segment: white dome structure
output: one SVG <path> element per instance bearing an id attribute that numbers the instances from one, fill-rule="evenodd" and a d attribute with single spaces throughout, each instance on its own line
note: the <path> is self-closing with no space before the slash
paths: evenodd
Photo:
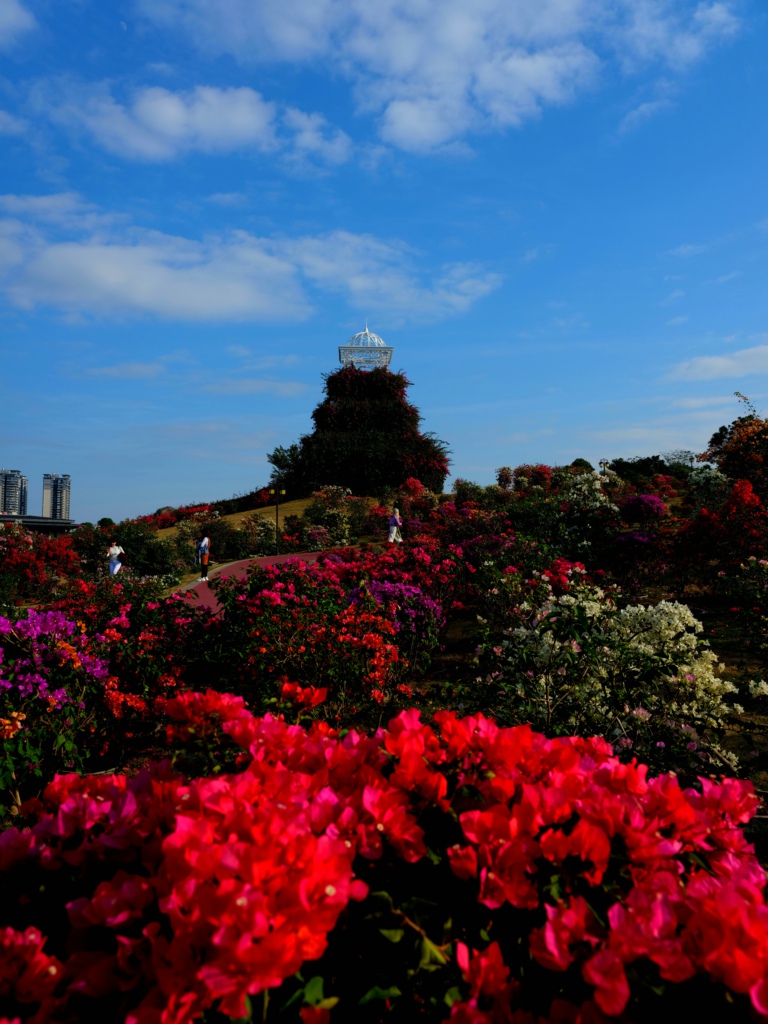
<path id="1" fill-rule="evenodd" d="M 383 339 L 374 333 L 369 331 L 367 325 L 364 330 L 355 334 L 347 341 L 345 345 L 339 346 L 339 359 L 342 365 L 353 365 L 360 369 L 371 369 L 377 367 L 388 367 L 392 358 L 393 348 L 386 345 Z"/>

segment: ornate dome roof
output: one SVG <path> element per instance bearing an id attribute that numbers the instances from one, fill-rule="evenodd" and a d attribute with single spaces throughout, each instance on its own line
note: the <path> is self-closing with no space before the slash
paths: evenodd
<path id="1" fill-rule="evenodd" d="M 386 347 L 383 339 L 374 333 L 369 331 L 366 325 L 365 330 L 357 333 L 348 339 L 345 346 L 352 347 Z"/>
<path id="2" fill-rule="evenodd" d="M 353 365 L 360 369 L 372 369 L 376 367 L 388 367 L 392 358 L 393 348 L 387 345 L 381 337 L 369 331 L 366 323 L 365 329 L 349 338 L 345 345 L 339 346 L 339 359 L 342 365 Z"/>

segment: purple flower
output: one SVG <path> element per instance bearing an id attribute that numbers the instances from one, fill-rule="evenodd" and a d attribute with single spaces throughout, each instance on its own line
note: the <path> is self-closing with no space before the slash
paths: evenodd
<path id="1" fill-rule="evenodd" d="M 622 502 L 621 508 L 623 517 L 628 521 L 651 521 L 660 519 L 666 514 L 667 509 L 663 501 L 655 495 L 645 494 L 631 495 Z"/>
<path id="2" fill-rule="evenodd" d="M 399 633 L 401 629 L 424 636 L 429 632 L 434 632 L 442 627 L 445 621 L 442 608 L 439 603 L 430 598 L 417 586 L 383 581 L 372 581 L 363 584 L 350 592 L 349 597 L 350 604 L 359 604 L 363 592 L 371 597 L 385 612 Z"/>

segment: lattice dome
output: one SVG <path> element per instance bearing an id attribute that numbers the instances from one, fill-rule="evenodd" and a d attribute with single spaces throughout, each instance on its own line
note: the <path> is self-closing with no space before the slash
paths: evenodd
<path id="1" fill-rule="evenodd" d="M 354 365 L 361 369 L 370 369 L 376 367 L 389 367 L 393 352 L 393 347 L 387 346 L 382 338 L 376 334 L 369 331 L 367 325 L 364 330 L 353 335 L 343 346 L 339 346 L 339 359 L 342 365 Z"/>

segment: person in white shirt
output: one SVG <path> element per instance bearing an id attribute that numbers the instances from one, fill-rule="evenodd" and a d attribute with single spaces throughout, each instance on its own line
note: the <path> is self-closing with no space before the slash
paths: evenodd
<path id="1" fill-rule="evenodd" d="M 201 575 L 197 582 L 206 581 L 208 576 L 208 572 L 210 548 L 210 540 L 207 534 L 203 534 L 198 541 L 196 547 L 197 554 L 201 565 Z"/>
<path id="2" fill-rule="evenodd" d="M 109 569 L 110 575 L 114 575 L 120 571 L 122 564 L 120 556 L 125 553 L 123 548 L 118 544 L 116 540 L 112 540 L 107 552 L 109 561 Z"/>

